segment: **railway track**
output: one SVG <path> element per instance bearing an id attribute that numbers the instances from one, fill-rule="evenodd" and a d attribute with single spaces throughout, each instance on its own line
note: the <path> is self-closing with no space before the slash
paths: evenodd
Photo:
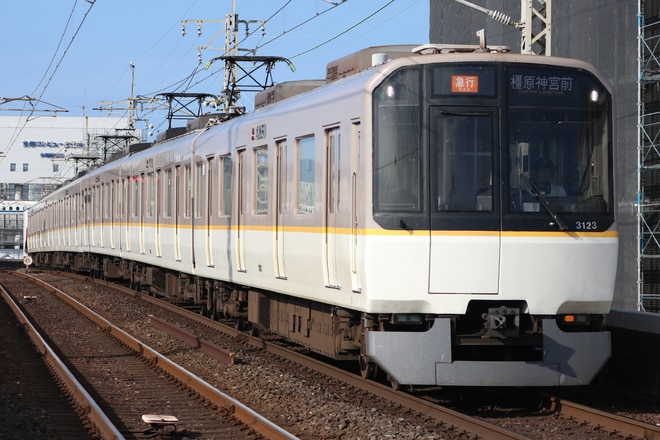
<path id="1" fill-rule="evenodd" d="M 401 414 L 410 419 L 412 413 L 420 414 L 419 420 L 425 420 L 427 430 L 440 434 L 437 438 L 562 438 L 569 433 L 573 436 L 593 438 L 639 438 L 660 439 L 660 430 L 656 426 L 609 414 L 590 408 L 583 412 L 584 407 L 556 398 L 551 399 L 551 405 L 532 422 L 524 418 L 519 418 L 520 422 L 501 421 L 496 418 L 488 418 L 490 423 L 437 405 L 419 396 L 394 391 L 390 387 L 362 379 L 345 371 L 263 339 L 250 337 L 233 329 L 190 312 L 147 296 L 140 296 L 139 301 L 147 302 L 172 313 L 168 319 L 160 321 L 161 330 L 170 332 L 167 327 L 187 327 L 186 333 L 193 342 L 188 341 L 189 345 L 200 345 L 201 335 L 212 339 L 221 338 L 219 345 L 230 346 L 234 344 L 237 351 L 247 344 L 266 354 L 271 353 L 286 364 L 282 369 L 299 370 L 301 365 L 327 377 L 334 387 L 342 388 L 346 396 L 363 401 L 370 399 L 366 404 L 380 412 L 388 411 L 374 401 L 388 401 L 394 414 Z M 312 434 L 299 427 L 305 421 L 301 420 L 287 428 L 301 438 L 324 438 L 316 432 Z M 130 296 L 124 297 L 136 300 L 134 291 L 126 291 Z M 568 412 L 568 408 L 581 408 L 580 414 L 574 410 Z M 275 412 L 269 415 L 272 419 L 279 417 Z M 167 324 L 168 320 L 178 323 L 174 326 Z M 229 336 L 222 339 L 220 330 Z M 276 363 L 275 357 L 267 362 Z M 105 287 L 105 282 L 97 282 L 101 286 Z M 238 362 L 244 361 L 240 355 Z M 496 425 L 505 425 L 508 429 Z"/>
<path id="2" fill-rule="evenodd" d="M 597 426 L 605 432 L 614 433 L 625 436 L 625 438 L 636 438 L 650 440 L 660 440 L 660 427 L 592 408 L 577 403 L 564 400 L 554 397 L 550 397 L 551 405 L 551 410 L 560 414 L 565 418 L 576 420 L 584 421 L 594 426 Z"/>
<path id="3" fill-rule="evenodd" d="M 0 395 L 3 401 L 13 403 L 0 407 L 0 416 L 3 421 L 0 437 L 7 440 L 31 438 L 50 439 L 89 439 L 99 438 L 92 430 L 92 424 L 86 416 L 82 405 L 72 402 L 62 383 L 55 380 L 56 374 L 53 370 L 57 361 L 36 336 L 36 332 L 32 331 L 11 298 L 5 297 L 4 292 L 0 291 L 3 297 L 0 301 L 0 320 L 3 324 L 0 331 L 0 364 L 2 368 L 0 379 Z"/>
<path id="4" fill-rule="evenodd" d="M 151 438 L 155 436 L 183 438 L 226 438 L 247 439 L 270 438 L 286 439 L 292 436 L 233 399 L 223 395 L 200 379 L 184 370 L 92 312 L 45 285 L 41 291 L 35 291 L 33 281 L 9 276 L 2 274 L 2 284 L 22 306 L 43 333 L 47 334 L 48 341 L 56 350 L 99 408 L 115 428 L 97 428 L 103 438 Z"/>

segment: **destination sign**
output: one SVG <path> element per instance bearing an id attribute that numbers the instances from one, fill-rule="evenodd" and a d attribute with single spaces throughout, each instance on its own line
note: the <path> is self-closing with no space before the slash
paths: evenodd
<path id="1" fill-rule="evenodd" d="M 572 77 L 564 76 L 527 75 L 519 74 L 515 74 L 510 76 L 510 86 L 513 91 L 544 92 L 572 92 L 574 79 Z"/>

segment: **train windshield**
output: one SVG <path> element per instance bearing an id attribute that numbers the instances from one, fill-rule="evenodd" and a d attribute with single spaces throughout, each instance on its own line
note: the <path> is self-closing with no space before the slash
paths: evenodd
<path id="1" fill-rule="evenodd" d="M 610 96 L 604 88 L 582 72 L 563 69 L 541 69 L 534 67 L 512 67 L 507 70 L 508 118 L 508 152 L 509 210 L 530 212 L 550 211 L 554 213 L 606 213 L 611 210 L 610 149 Z"/>
<path id="2" fill-rule="evenodd" d="M 409 227 L 413 229 L 423 228 L 430 214 L 431 228 L 477 229 L 524 228 L 516 219 L 546 219 L 549 214 L 561 227 L 563 218 L 587 214 L 611 217 L 613 212 L 611 170 L 611 95 L 595 77 L 581 69 L 530 64 L 448 63 L 404 68 L 395 72 L 374 91 L 374 118 L 373 190 L 374 212 L 380 225 L 388 228 Z M 610 222 L 599 221 L 599 229 Z"/>

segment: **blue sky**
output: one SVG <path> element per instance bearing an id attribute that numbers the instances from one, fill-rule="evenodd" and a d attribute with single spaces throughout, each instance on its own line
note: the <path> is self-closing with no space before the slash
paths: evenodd
<path id="1" fill-rule="evenodd" d="M 88 116 L 104 116 L 109 113 L 96 110 L 102 101 L 123 109 L 126 100 L 131 94 L 131 61 L 135 66 L 135 95 L 152 96 L 163 91 L 217 93 L 222 89 L 224 79 L 220 62 L 205 70 L 198 63 L 198 47 L 224 48 L 224 24 L 220 22 L 232 9 L 232 0 L 94 0 L 33 0 L 5 2 L 3 6 L 3 25 L 0 29 L 0 51 L 3 56 L 3 67 L 0 71 L 0 103 L 10 98 L 28 96 L 40 99 L 37 109 L 67 109 L 66 116 L 80 116 L 85 108 Z M 323 78 L 327 62 L 366 47 L 390 44 L 427 43 L 429 38 L 429 0 L 311 0 L 235 0 L 239 20 L 268 20 L 263 38 L 260 30 L 240 44 L 247 49 L 258 48 L 257 54 L 290 57 L 296 68 L 294 73 L 284 64 L 277 64 L 273 74 L 275 82 Z M 0 116 L 18 116 L 22 113 L 10 110 L 23 108 L 23 101 L 0 104 Z M 186 36 L 181 36 L 182 20 L 216 20 L 202 23 L 202 36 L 197 36 L 197 23 L 186 23 Z M 202 64 L 223 53 L 219 50 L 201 50 Z M 182 83 L 197 67 L 202 70 L 190 80 Z M 240 39 L 245 38 L 245 28 L 241 26 Z M 257 30 L 258 25 L 250 24 L 250 31 Z M 244 96 L 251 101 L 254 95 L 250 93 Z M 119 110 L 112 116 L 124 116 Z"/>

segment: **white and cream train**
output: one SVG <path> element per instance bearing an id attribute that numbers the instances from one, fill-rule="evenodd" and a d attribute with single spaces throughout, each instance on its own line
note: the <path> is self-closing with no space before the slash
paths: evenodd
<path id="1" fill-rule="evenodd" d="M 364 59 L 374 52 L 387 53 L 388 47 L 373 48 L 328 65 L 328 80 L 318 83 L 285 83 L 261 93 L 256 111 L 217 123 L 207 117 L 209 123 L 120 158 L 91 171 L 47 196 L 29 212 L 29 253 L 37 265 L 89 272 L 96 276 L 125 280 L 138 289 L 182 304 L 196 305 L 209 316 L 233 318 L 247 328 L 274 331 L 333 359 L 356 359 L 365 378 L 383 371 L 393 385 L 530 386 L 581 385 L 590 382 L 610 356 L 609 334 L 600 326 L 613 298 L 618 246 L 614 200 L 611 90 L 589 64 L 574 60 L 513 54 L 504 50 L 428 45 L 404 52 L 393 50 L 388 61 L 371 66 Z"/>

